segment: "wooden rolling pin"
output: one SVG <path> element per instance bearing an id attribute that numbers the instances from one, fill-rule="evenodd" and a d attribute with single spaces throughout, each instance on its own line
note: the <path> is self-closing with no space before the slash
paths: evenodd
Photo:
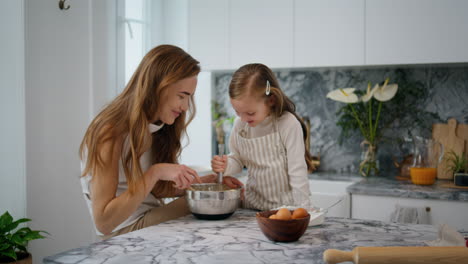
<path id="1" fill-rule="evenodd" d="M 329 249 L 324 252 L 323 258 L 326 263 L 330 264 L 334 264 L 348 261 L 352 261 L 355 264 L 396 264 L 411 263 L 415 264 L 424 263 L 453 264 L 468 263 L 468 248 L 464 247 L 356 247 L 351 252 L 347 251 L 342 251 L 334 249 Z"/>

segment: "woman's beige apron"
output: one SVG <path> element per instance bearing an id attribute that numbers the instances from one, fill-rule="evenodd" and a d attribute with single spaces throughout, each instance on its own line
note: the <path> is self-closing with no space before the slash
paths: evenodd
<path id="1" fill-rule="evenodd" d="M 273 119 L 274 132 L 265 136 L 254 138 L 245 138 L 245 130 L 247 125 L 237 133 L 238 138 L 240 155 L 244 164 L 248 170 L 248 175 L 244 202 L 243 206 L 246 208 L 262 210 L 267 210 L 285 205 L 293 204 L 293 198 L 288 175 L 286 151 L 277 128 L 277 121 Z"/>

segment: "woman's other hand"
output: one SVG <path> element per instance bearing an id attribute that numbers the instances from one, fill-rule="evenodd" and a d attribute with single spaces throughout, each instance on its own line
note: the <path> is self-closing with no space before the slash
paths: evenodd
<path id="1" fill-rule="evenodd" d="M 184 189 L 189 188 L 191 184 L 196 183 L 202 183 L 201 179 L 196 171 L 184 165 L 176 164 L 164 163 L 160 163 L 152 166 L 154 173 L 158 180 L 170 181 L 174 182 L 174 187 L 178 189 Z"/>
<path id="2" fill-rule="evenodd" d="M 216 183 L 217 179 L 217 175 L 215 174 L 208 174 L 210 175 L 201 176 L 200 178 L 202 183 Z"/>
<path id="3" fill-rule="evenodd" d="M 228 160 L 226 155 L 222 155 L 224 156 L 214 156 L 211 162 L 212 170 L 216 173 L 224 172 L 227 166 L 227 162 Z"/>

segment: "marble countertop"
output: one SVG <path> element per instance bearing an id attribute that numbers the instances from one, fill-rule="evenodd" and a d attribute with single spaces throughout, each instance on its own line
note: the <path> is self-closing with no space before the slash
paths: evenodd
<path id="1" fill-rule="evenodd" d="M 425 186 L 417 185 L 413 184 L 409 181 L 401 181 L 394 178 L 378 177 L 371 177 L 369 178 L 365 178 L 354 184 L 347 187 L 347 192 L 351 194 L 358 194 L 380 196 L 385 196 L 405 198 L 426 199 L 448 200 L 453 201 L 468 201 L 468 189 L 451 188 L 443 187 L 447 182 L 439 180 L 433 185 Z"/>
<path id="2" fill-rule="evenodd" d="M 358 246 L 425 246 L 424 241 L 435 240 L 437 236 L 437 227 L 427 225 L 393 224 L 375 221 L 339 218 L 326 218 L 325 223 L 319 226 L 309 226 L 306 232 L 298 241 L 289 243 L 279 243 L 268 240 L 259 229 L 255 217 L 255 212 L 251 210 L 239 209 L 228 219 L 217 221 L 199 220 L 190 215 L 185 217 L 95 243 L 85 247 L 70 250 L 44 259 L 44 263 L 147 263 L 302 263 L 324 263 L 322 259 L 323 252 L 327 249 L 332 248 L 344 250 L 350 250 Z"/>

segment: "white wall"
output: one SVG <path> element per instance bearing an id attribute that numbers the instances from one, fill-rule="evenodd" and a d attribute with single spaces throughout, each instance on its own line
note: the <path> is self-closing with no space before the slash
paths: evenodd
<path id="1" fill-rule="evenodd" d="M 167 1 L 164 1 L 164 24 L 166 29 L 164 32 L 164 40 L 166 40 L 168 44 L 172 44 L 177 46 L 187 51 L 188 49 L 188 0 L 173 0 Z"/>
<path id="2" fill-rule="evenodd" d="M 88 244 L 96 239 L 91 220 L 82 195 L 79 181 L 80 171 L 78 151 L 82 138 L 91 119 L 115 92 L 115 64 L 109 58 L 115 58 L 115 50 L 103 48 L 114 41 L 112 28 L 108 28 L 108 19 L 113 10 L 108 5 L 111 1 L 66 1 L 72 7 L 67 11 L 58 10 L 57 0 L 46 0 L 40 1 L 26 0 L 26 19 L 26 141 L 27 193 L 27 216 L 32 219 L 32 228 L 49 231 L 50 235 L 48 239 L 31 241 L 30 248 L 35 262 L 39 263 L 43 257 Z"/>
<path id="3" fill-rule="evenodd" d="M 150 7 L 151 9 L 148 15 L 150 18 L 150 44 L 153 46 L 164 44 L 168 44 L 175 45 L 185 50 L 188 50 L 188 10 L 189 0 L 150 0 Z"/>
<path id="4" fill-rule="evenodd" d="M 67 1 L 72 7 L 66 11 L 58 10 L 57 0 L 10 0 L 0 2 L 0 34 L 2 38 L 0 49 L 0 91 L 1 141 L 0 210 L 10 210 L 15 217 L 27 217 L 32 219 L 30 228 L 44 230 L 51 234 L 47 239 L 33 241 L 28 245 L 36 263 L 40 263 L 43 257 L 88 244 L 96 240 L 89 214 L 81 194 L 78 148 L 88 124 L 103 105 L 116 95 L 117 88 L 116 75 L 116 0 L 92 1 Z M 205 126 L 209 121 L 210 75 L 201 74 L 197 95 L 198 115 L 193 125 Z M 211 148 L 198 144 L 201 137 L 211 140 L 211 135 L 198 133 L 192 130 L 190 149 L 196 159 L 203 157 L 209 161 Z M 187 162 L 193 165 L 188 156 L 184 154 Z"/>
<path id="5" fill-rule="evenodd" d="M 117 39 L 117 33 L 116 0 L 101 0 L 99 1 L 92 1 L 92 14 L 91 33 L 92 45 L 91 50 L 92 64 L 89 70 L 92 80 L 92 85 L 89 86 L 90 92 L 90 102 L 89 121 L 91 121 L 100 111 L 104 105 L 110 102 L 117 94 L 118 89 L 117 84 L 117 47 L 116 43 Z"/>
<path id="6" fill-rule="evenodd" d="M 211 126 L 211 86 L 212 76 L 211 72 L 201 72 L 198 77 L 198 81 L 195 94 L 196 114 L 194 119 L 189 125 L 187 129 L 188 139 L 184 138 L 182 142 L 184 148 L 181 154 L 180 164 L 196 167 L 201 170 L 211 170 L 211 155 L 212 148 L 211 143 L 212 139 Z"/>
<path id="7" fill-rule="evenodd" d="M 187 129 L 188 139 L 184 138 L 182 142 L 184 148 L 181 154 L 180 163 L 193 167 L 201 171 L 210 170 L 210 165 L 212 154 L 212 144 L 211 107 L 211 88 L 212 84 L 211 76 L 211 72 L 201 72 L 198 77 L 198 82 L 195 97 L 195 102 L 197 111 L 194 119 Z M 150 5 L 151 11 L 149 15 L 151 25 L 149 34 L 151 43 L 150 46 L 154 47 L 163 44 L 168 44 L 175 45 L 187 51 L 189 50 L 188 42 L 189 32 L 189 13 L 188 11 L 190 2 L 187 0 L 152 0 Z M 203 61 L 200 62 L 203 68 Z"/>
<path id="8" fill-rule="evenodd" d="M 1 125 L 0 132 L 0 215 L 8 210 L 14 218 L 21 218 L 26 216 L 26 180 L 24 164 L 25 164 L 25 137 L 24 128 L 25 124 L 24 101 L 24 15 L 23 8 L 24 4 L 23 0 L 2 0 L 0 3 L 0 34 L 1 38 L 0 45 L 0 121 Z"/>

